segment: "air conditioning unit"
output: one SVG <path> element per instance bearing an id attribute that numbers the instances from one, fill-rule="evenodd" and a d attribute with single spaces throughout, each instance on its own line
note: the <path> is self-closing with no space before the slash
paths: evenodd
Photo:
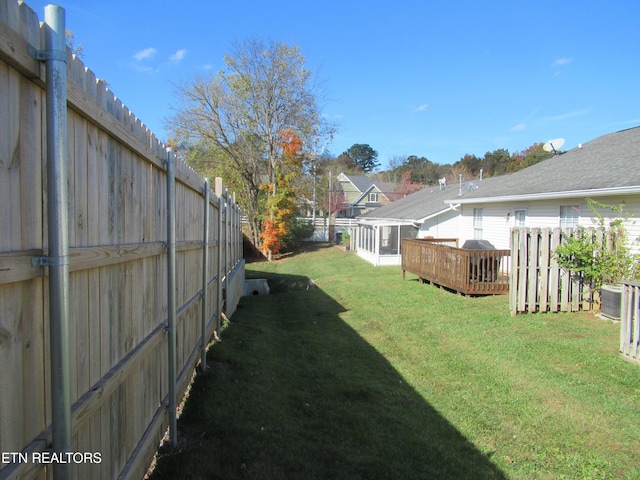
<path id="1" fill-rule="evenodd" d="M 622 290 L 621 286 L 607 285 L 602 286 L 600 291 L 601 307 L 601 314 L 612 319 L 620 320 L 621 312 L 621 302 Z"/>

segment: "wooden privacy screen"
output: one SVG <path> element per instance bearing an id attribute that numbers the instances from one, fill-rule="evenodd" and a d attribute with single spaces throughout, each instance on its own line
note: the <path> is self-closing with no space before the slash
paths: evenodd
<path id="1" fill-rule="evenodd" d="M 580 281 L 579 277 L 560 267 L 555 257 L 555 249 L 573 234 L 573 229 L 549 228 L 525 228 L 513 228 L 511 232 L 511 256 L 513 265 L 510 282 L 510 309 L 513 316 L 519 313 L 567 312 L 593 309 L 597 299 L 597 292 L 592 291 Z M 603 231 L 595 233 L 599 235 L 604 235 Z"/>
<path id="2" fill-rule="evenodd" d="M 68 131 L 70 352 L 73 450 L 89 457 L 72 465 L 75 478 L 142 478 L 167 427 L 168 384 L 167 361 L 167 184 L 164 145 L 77 58 L 67 54 Z M 33 265 L 31 260 L 47 254 L 45 77 L 43 65 L 28 54 L 28 46 L 44 49 L 38 17 L 26 4 L 0 0 L 0 459 L 0 478 L 40 478 L 50 476 L 50 466 L 32 461 L 51 444 L 51 404 L 47 268 Z M 219 320 L 222 309 L 232 313 L 243 286 L 242 238 L 239 209 L 219 186 L 205 206 L 203 179 L 179 160 L 175 169 L 176 222 L 177 396 L 181 398 L 193 373 L 202 336 L 201 319 L 205 314 L 207 340 Z M 208 244 L 203 245 L 205 208 L 209 211 Z M 206 281 L 208 311 L 202 312 L 203 277 Z M 206 271 L 203 264 L 203 249 L 208 249 Z"/>

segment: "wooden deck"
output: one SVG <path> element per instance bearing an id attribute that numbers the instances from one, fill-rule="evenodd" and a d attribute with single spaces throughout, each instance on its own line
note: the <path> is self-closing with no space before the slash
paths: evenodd
<path id="1" fill-rule="evenodd" d="M 421 282 L 425 281 L 448 288 L 465 295 L 483 295 L 504 294 L 508 293 L 509 283 L 510 250 L 476 250 L 457 248 L 438 243 L 438 239 L 425 240 L 415 239 L 404 239 L 402 245 L 402 267 L 404 279 L 407 272 L 417 275 Z"/>

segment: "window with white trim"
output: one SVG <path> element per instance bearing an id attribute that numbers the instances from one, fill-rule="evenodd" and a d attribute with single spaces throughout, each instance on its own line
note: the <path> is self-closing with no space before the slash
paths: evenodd
<path id="1" fill-rule="evenodd" d="M 579 225 L 580 209 L 580 205 L 561 205 L 560 208 L 560 228 L 574 228 Z"/>
<path id="2" fill-rule="evenodd" d="M 477 240 L 482 240 L 483 228 L 483 208 L 474 208 L 473 211 L 474 216 L 473 217 L 474 239 Z"/>
<path id="3" fill-rule="evenodd" d="M 520 228 L 525 226 L 526 220 L 526 210 L 522 209 L 518 209 L 514 211 L 514 222 L 515 222 L 514 226 Z"/>
<path id="4" fill-rule="evenodd" d="M 378 194 L 376 193 L 369 193 L 369 202 L 378 202 Z"/>

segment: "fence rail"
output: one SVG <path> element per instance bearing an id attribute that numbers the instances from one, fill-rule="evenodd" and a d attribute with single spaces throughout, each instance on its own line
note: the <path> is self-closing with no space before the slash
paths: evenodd
<path id="1" fill-rule="evenodd" d="M 453 239 L 442 239 L 442 243 L 438 243 L 438 239 L 402 239 L 402 261 L 403 279 L 406 271 L 417 275 L 421 281 L 425 280 L 435 284 L 449 288 L 463 294 L 470 295 L 504 294 L 508 292 L 509 264 L 508 258 L 510 254 L 510 250 L 476 250 L 456 248 L 445 244 L 450 243 Z"/>
<path id="2" fill-rule="evenodd" d="M 167 156 L 165 146 L 79 60 L 67 51 L 67 123 L 68 155 L 66 170 L 68 182 L 69 384 L 73 452 L 100 454 L 100 463 L 82 462 L 71 465 L 74 478 L 142 478 L 168 426 L 171 413 L 166 410 L 183 396 L 202 351 L 224 313 L 231 315 L 243 290 L 244 276 L 242 256 L 241 212 L 217 178 L 215 188 L 209 189 L 202 178 L 178 159 L 175 163 L 175 183 L 167 182 Z M 10 0 L 0 0 L 0 364 L 0 454 L 16 454 L 12 463 L 0 462 L 0 479 L 51 477 L 51 465 L 37 463 L 33 454 L 52 448 L 52 400 L 50 360 L 49 268 L 39 261 L 48 256 L 47 166 L 45 108 L 46 68 L 29 54 L 30 47 L 44 50 L 43 30 L 35 13 L 25 4 Z M 175 379 L 169 376 L 169 263 L 175 271 Z M 168 189 L 175 188 L 175 242 L 168 241 Z M 169 250 L 174 249 L 174 262 L 170 262 Z"/>

